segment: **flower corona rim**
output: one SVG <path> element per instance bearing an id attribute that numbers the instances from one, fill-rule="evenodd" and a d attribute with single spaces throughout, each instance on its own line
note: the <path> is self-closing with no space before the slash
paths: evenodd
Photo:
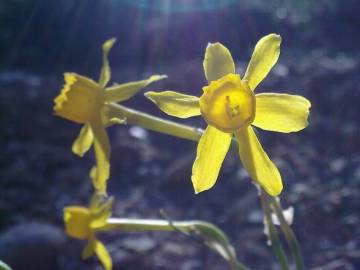
<path id="1" fill-rule="evenodd" d="M 240 75 L 230 73 L 217 80 L 210 82 L 208 86 L 203 87 L 203 94 L 199 99 L 200 112 L 207 123 L 226 133 L 232 133 L 240 129 L 245 128 L 253 122 L 255 117 L 255 105 L 256 101 L 254 93 L 250 89 L 246 81 L 240 79 Z"/>
<path id="2" fill-rule="evenodd" d="M 98 114 L 105 101 L 104 92 L 103 88 L 96 82 L 88 78 L 75 73 L 64 73 L 65 84 L 61 92 L 54 100 L 55 103 L 54 108 L 55 114 L 78 123 L 88 123 Z"/>

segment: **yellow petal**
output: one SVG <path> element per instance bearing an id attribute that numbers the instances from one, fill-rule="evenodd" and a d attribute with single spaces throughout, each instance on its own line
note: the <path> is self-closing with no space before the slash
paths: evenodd
<path id="1" fill-rule="evenodd" d="M 248 66 L 246 72 L 244 76 L 244 80 L 247 80 L 251 90 L 255 90 L 258 84 L 265 78 L 272 68 L 276 63 L 279 57 L 280 51 L 281 38 L 280 35 L 270 34 L 260 39 L 256 45 Z"/>
<path id="2" fill-rule="evenodd" d="M 89 209 L 85 208 L 86 207 L 75 206 L 72 206 L 64 208 L 64 215 L 65 231 L 69 236 L 80 239 L 87 239 L 91 234 L 91 230 L 89 226 L 90 225 L 91 215 Z"/>
<path id="3" fill-rule="evenodd" d="M 100 190 L 99 183 L 98 185 L 97 178 L 97 168 L 98 167 L 94 166 L 90 169 L 89 176 L 91 178 L 93 185 L 95 189 L 96 190 Z M 100 192 L 99 194 L 104 194 Z"/>
<path id="4" fill-rule="evenodd" d="M 225 46 L 218 42 L 216 43 L 209 43 L 206 49 L 203 64 L 205 74 L 206 78 L 209 83 L 212 81 L 217 80 L 226 75 L 230 73 L 235 73 L 235 67 L 233 59 L 229 50 Z"/>
<path id="5" fill-rule="evenodd" d="M 74 73 L 65 73 L 64 76 L 65 80 L 65 84 L 60 94 L 54 100 L 55 104 L 54 108 L 55 114 L 62 117 L 78 123 L 88 123 L 95 115 L 99 114 L 104 102 L 104 92 L 100 85 L 88 78 Z"/>
<path id="6" fill-rule="evenodd" d="M 103 87 L 105 87 L 110 80 L 111 78 L 111 71 L 108 58 L 109 53 L 111 49 L 116 41 L 116 38 L 112 38 L 104 42 L 103 45 L 102 49 L 103 51 L 103 65 L 101 71 L 99 80 L 99 84 Z"/>
<path id="7" fill-rule="evenodd" d="M 110 144 L 109 139 L 104 126 L 100 118 L 95 120 L 90 123 L 94 134 L 94 148 L 97 166 L 96 164 L 96 171 L 95 176 L 93 179 L 94 188 L 99 192 L 106 193 L 107 180 L 108 180 L 110 173 Z"/>
<path id="8" fill-rule="evenodd" d="M 97 256 L 101 262 L 105 270 L 111 270 L 112 268 L 112 260 L 110 255 L 107 249 L 103 244 L 102 242 L 96 239 L 94 249 Z"/>
<path id="9" fill-rule="evenodd" d="M 186 118 L 194 116 L 200 115 L 199 98 L 195 96 L 183 94 L 176 92 L 172 91 L 156 92 L 150 91 L 145 93 L 145 96 L 159 107 L 161 110 L 169 115 L 181 118 Z"/>
<path id="10" fill-rule="evenodd" d="M 90 205 L 90 210 L 92 218 L 90 224 L 91 229 L 96 229 L 101 227 L 105 225 L 109 217 L 110 218 L 112 214 L 113 197 L 109 197 L 109 198 L 102 196 L 104 195 L 94 194 L 92 198 Z"/>
<path id="11" fill-rule="evenodd" d="M 139 81 L 132 82 L 116 85 L 105 89 L 105 97 L 106 101 L 111 102 L 119 102 L 124 101 L 129 99 L 141 90 L 150 84 L 157 81 L 167 78 L 167 76 L 165 75 L 152 75 L 147 79 Z"/>
<path id="12" fill-rule="evenodd" d="M 231 141 L 231 135 L 218 130 L 215 128 L 209 125 L 206 129 L 204 133 L 201 137 L 197 149 L 197 155 L 193 165 L 192 172 L 192 183 L 196 193 L 198 193 L 210 189 L 214 185 L 216 181 L 222 164 L 230 145 Z"/>
<path id="13" fill-rule="evenodd" d="M 265 130 L 275 131 L 287 133 L 294 132 L 304 129 L 308 124 L 309 107 L 311 107 L 311 103 L 305 98 L 301 96 L 284 94 L 266 93 L 256 95 L 256 113 L 253 125 L 254 125 Z"/>
<path id="14" fill-rule="evenodd" d="M 92 235 L 89 239 L 89 240 L 87 244 L 83 250 L 81 256 L 81 258 L 85 260 L 86 259 L 90 258 L 94 254 L 95 250 L 94 251 L 96 240 L 95 235 Z"/>
<path id="15" fill-rule="evenodd" d="M 74 142 L 72 146 L 72 149 L 73 153 L 74 153 L 81 157 L 89 150 L 92 145 L 93 141 L 93 133 L 89 124 L 84 124 L 80 131 L 80 132 L 78 136 Z"/>
<path id="16" fill-rule="evenodd" d="M 252 179 L 256 182 L 269 194 L 273 196 L 276 196 L 280 194 L 283 188 L 280 174 L 277 168 L 269 158 L 263 149 L 254 132 L 251 126 L 246 129 L 242 129 L 236 132 L 236 136 L 238 141 L 240 158 L 244 167 L 247 171 Z"/>

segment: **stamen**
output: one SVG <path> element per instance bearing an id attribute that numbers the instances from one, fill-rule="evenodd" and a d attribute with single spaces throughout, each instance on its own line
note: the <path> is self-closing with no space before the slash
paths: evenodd
<path id="1" fill-rule="evenodd" d="M 240 115 L 240 110 L 239 105 L 233 106 L 231 105 L 230 96 L 226 96 L 225 99 L 226 97 L 226 105 L 225 103 L 226 108 L 226 112 L 228 116 L 230 119 Z"/>

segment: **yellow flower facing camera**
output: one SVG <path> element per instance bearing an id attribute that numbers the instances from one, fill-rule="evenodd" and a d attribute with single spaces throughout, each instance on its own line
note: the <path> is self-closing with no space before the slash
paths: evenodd
<path id="1" fill-rule="evenodd" d="M 295 95 L 268 93 L 255 94 L 254 91 L 260 82 L 265 78 L 277 61 L 280 53 L 281 36 L 274 34 L 269 34 L 259 40 L 255 48 L 243 78 L 236 74 L 234 61 L 228 49 L 220 43 L 209 44 L 206 50 L 203 65 L 208 85 L 203 88 L 203 93 L 200 98 L 171 91 L 145 93 L 146 97 L 155 103 L 161 110 L 170 115 L 183 118 L 201 115 L 208 125 L 198 144 L 196 158 L 193 165 L 191 178 L 196 193 L 210 189 L 216 182 L 221 166 L 230 146 L 234 134 L 239 146 L 239 154 L 243 165 L 252 179 L 262 187 L 269 195 L 276 196 L 280 194 L 283 187 L 281 177 L 277 168 L 264 151 L 251 125 L 267 130 L 287 133 L 299 131 L 306 127 L 308 123 L 307 119 L 309 114 L 310 102 L 303 97 Z"/>

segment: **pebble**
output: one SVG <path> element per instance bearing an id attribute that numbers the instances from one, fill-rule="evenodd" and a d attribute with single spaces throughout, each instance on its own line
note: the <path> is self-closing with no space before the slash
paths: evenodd
<path id="1" fill-rule="evenodd" d="M 22 224 L 16 225 L 3 232 L 0 236 L 0 258 L 5 261 L 15 270 L 58 270 L 58 260 L 59 252 L 64 244 L 65 242 L 65 236 L 62 230 L 53 225 L 39 222 L 29 222 Z"/>

